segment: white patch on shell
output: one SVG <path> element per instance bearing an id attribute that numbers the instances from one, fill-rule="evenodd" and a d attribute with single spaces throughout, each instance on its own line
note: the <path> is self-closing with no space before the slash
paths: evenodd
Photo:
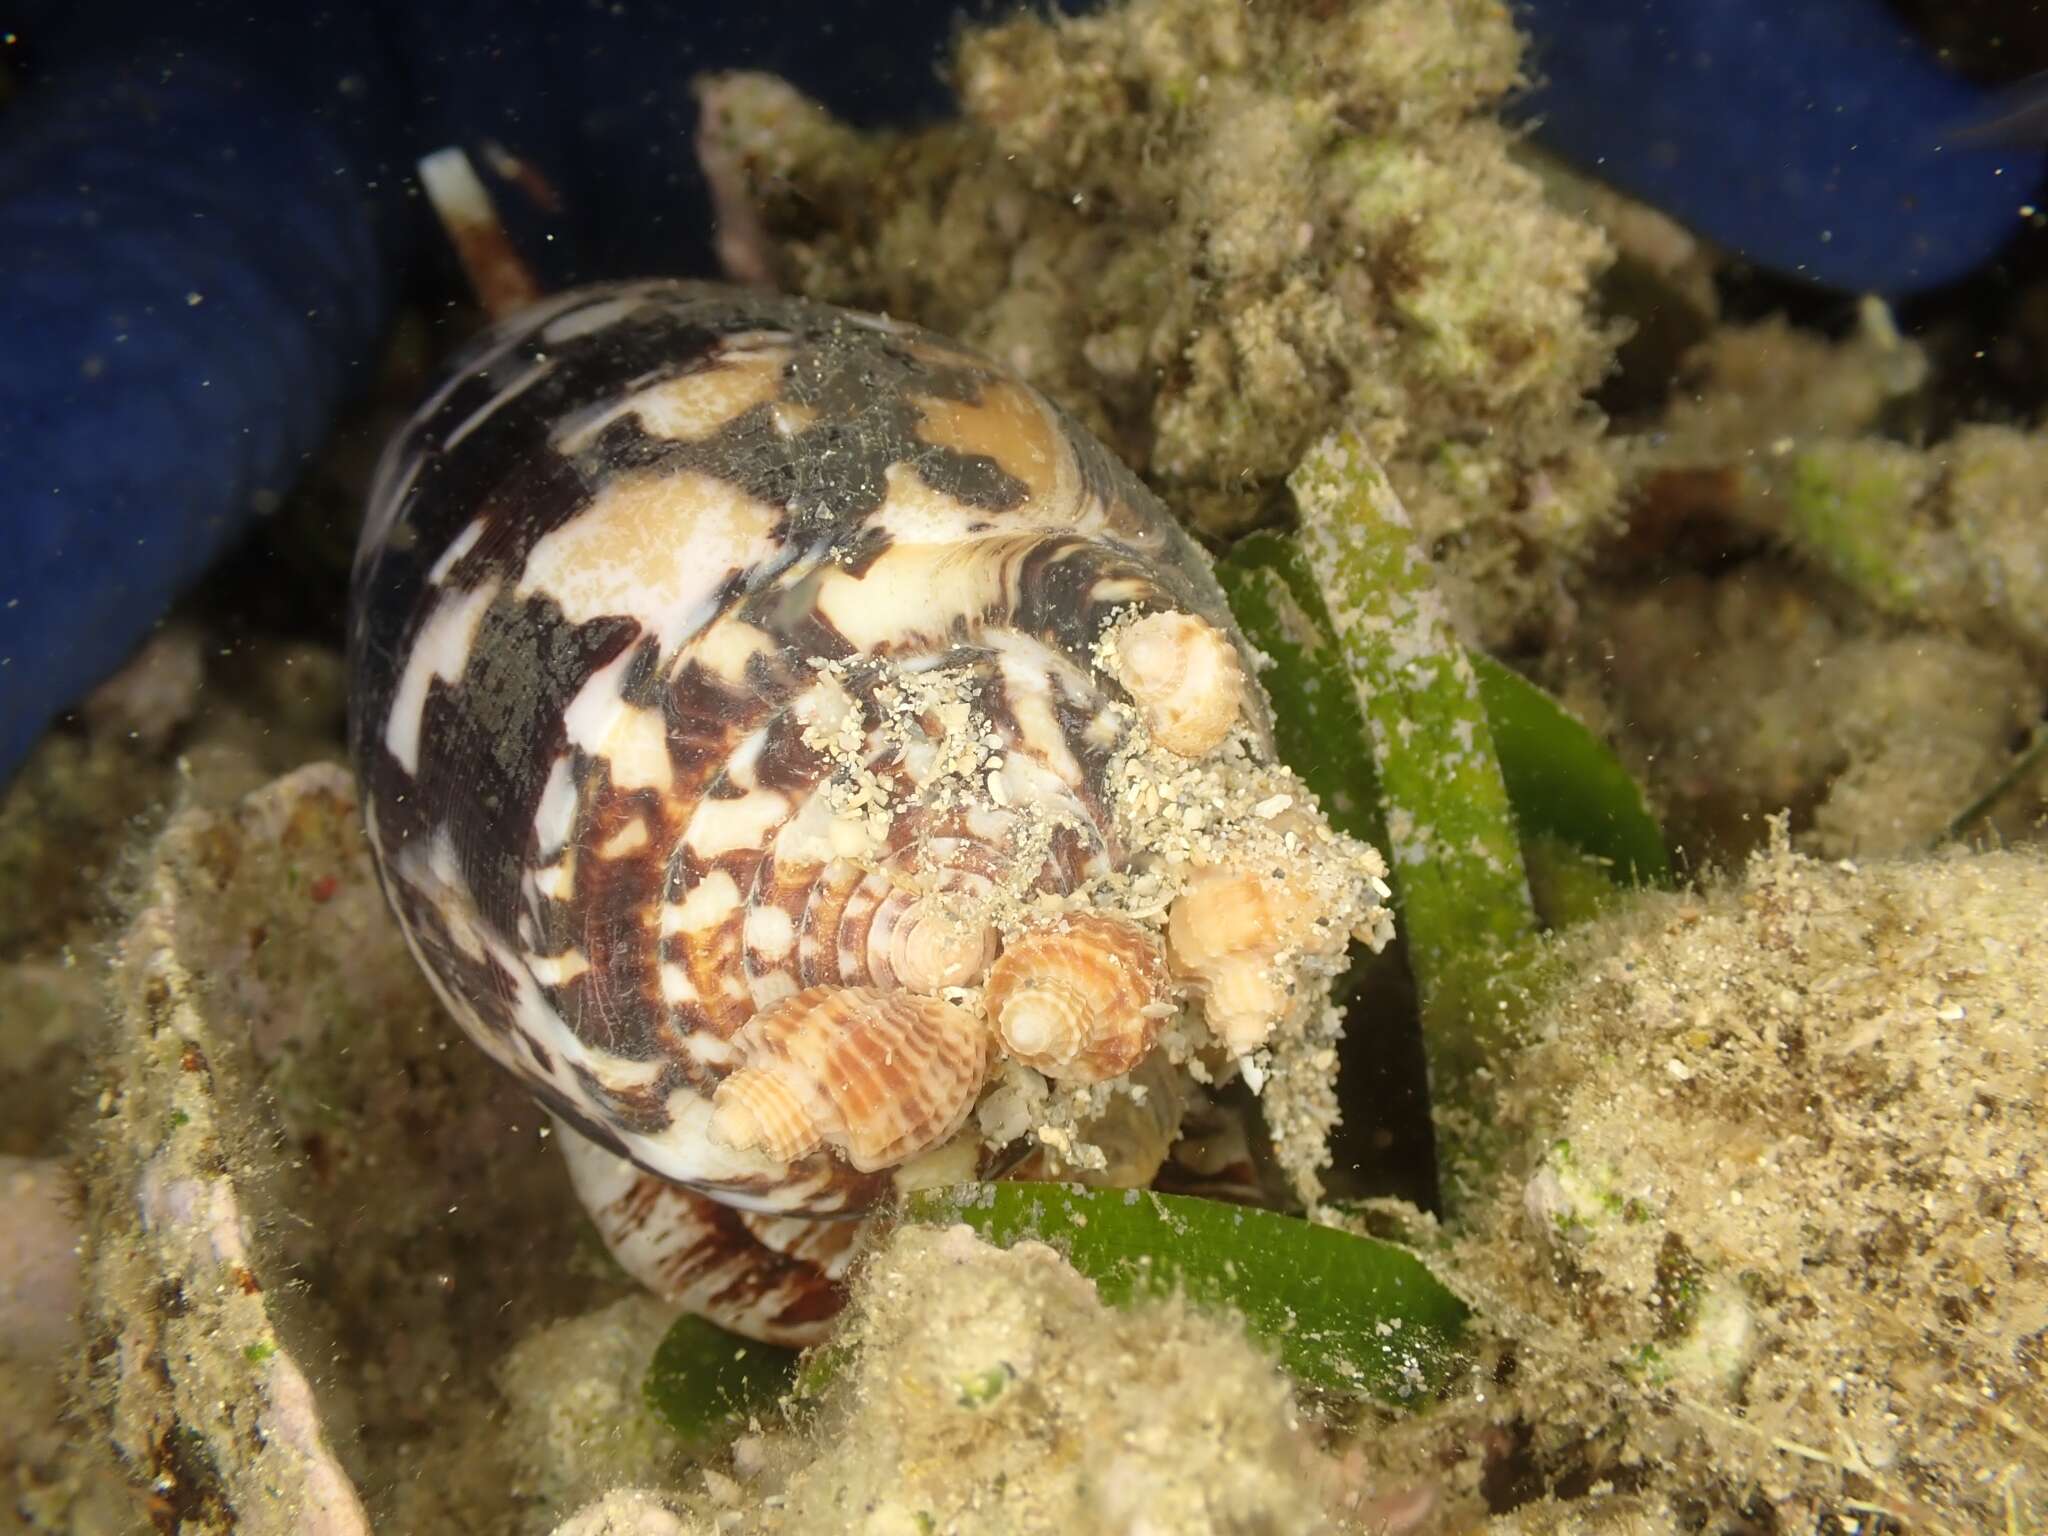
<path id="1" fill-rule="evenodd" d="M 1066 658 L 1055 655 L 1041 643 L 1013 632 L 990 632 L 984 641 L 997 651 L 1006 700 L 1017 724 L 1017 745 L 1038 759 L 1071 790 L 1080 788 L 1084 775 L 1055 709 L 1054 674 L 1077 672 Z"/>
<path id="2" fill-rule="evenodd" d="M 540 334 L 543 344 L 557 346 L 607 328 L 626 318 L 640 306 L 639 291 L 630 289 L 615 297 L 607 298 L 572 309 L 543 328 Z"/>
<path id="3" fill-rule="evenodd" d="M 768 727 L 761 727 L 750 733 L 735 746 L 725 761 L 724 772 L 727 779 L 734 785 L 750 789 L 756 786 L 759 759 L 768 742 L 769 732 Z"/>
<path id="4" fill-rule="evenodd" d="M 554 367 L 553 359 L 541 358 L 517 378 L 494 394 L 468 418 L 449 433 L 441 445 L 441 451 L 445 453 L 453 450 L 469 435 L 483 425 L 493 414 L 551 373 Z"/>
<path id="5" fill-rule="evenodd" d="M 624 1091 L 643 1087 L 658 1080 L 666 1065 L 660 1057 L 636 1060 L 606 1055 L 597 1069 L 599 1081 L 609 1090 Z"/>
<path id="6" fill-rule="evenodd" d="M 489 582 L 466 593 L 437 592 L 433 608 L 406 653 L 406 664 L 388 714 L 385 733 L 386 746 L 409 774 L 416 774 L 425 712 L 433 680 L 453 683 L 464 675 L 481 621 L 497 594 L 497 582 Z"/>
<path id="7" fill-rule="evenodd" d="M 652 437 L 676 441 L 695 441 L 707 438 L 750 409 L 773 400 L 780 387 L 784 355 L 735 358 L 722 352 L 718 361 L 707 368 L 660 381 L 564 420 L 551 435 L 551 446 L 567 457 L 583 452 L 608 426 L 629 415 L 638 417 L 642 430 Z"/>
<path id="8" fill-rule="evenodd" d="M 549 859 L 566 845 L 573 832 L 578 808 L 578 796 L 571 757 L 567 752 L 557 755 L 552 765 L 536 811 L 534 826 L 537 845 L 544 859 Z"/>
<path id="9" fill-rule="evenodd" d="M 975 524 L 989 525 L 993 515 L 928 486 L 912 467 L 898 462 L 884 472 L 887 492 L 881 507 L 868 518 L 868 526 L 884 532 L 897 544 L 946 544 L 977 538 Z"/>
<path id="10" fill-rule="evenodd" d="M 429 840 L 422 865 L 408 882 L 433 907 L 453 945 L 471 961 L 481 961 L 487 952 L 481 917 L 470 897 L 451 836 L 444 827 Z"/>
<path id="11" fill-rule="evenodd" d="M 1015 558 L 1028 551 L 1030 541 L 986 538 L 961 543 L 898 545 L 885 552 L 860 575 L 832 567 L 819 573 L 816 608 L 859 652 L 879 653 L 918 635 L 935 639 L 948 633 L 955 618 L 1006 606 L 1006 593 Z"/>
<path id="12" fill-rule="evenodd" d="M 665 903 L 662 908 L 660 931 L 665 936 L 681 933 L 700 933 L 720 926 L 741 904 L 741 894 L 732 876 L 723 870 L 715 870 L 689 890 L 680 903 Z"/>
<path id="13" fill-rule="evenodd" d="M 778 969 L 764 972 L 751 978 L 749 994 L 757 1011 L 767 1008 L 800 990 L 797 978 L 786 969 Z"/>
<path id="14" fill-rule="evenodd" d="M 485 529 L 484 519 L 478 518 L 472 520 L 452 541 L 430 570 L 427 579 L 430 585 L 441 586 L 452 569 L 474 546 Z"/>
<path id="15" fill-rule="evenodd" d="M 559 605 L 568 623 L 582 625 L 607 617 L 630 617 L 656 636 L 667 657 L 714 619 L 720 592 L 735 572 L 751 570 L 777 542 L 771 537 L 781 513 L 728 482 L 693 471 L 623 474 L 608 483 L 587 508 L 540 539 L 528 557 L 517 591 L 521 597 L 546 596 Z"/>
<path id="16" fill-rule="evenodd" d="M 1090 586 L 1090 601 L 1097 605 L 1104 606 L 1138 601 L 1150 596 L 1154 589 L 1149 578 L 1131 577 L 1100 577 Z"/>
<path id="17" fill-rule="evenodd" d="M 598 856 L 605 859 L 617 859 L 647 846 L 650 841 L 650 833 L 644 818 L 636 817 L 596 849 Z"/>
<path id="18" fill-rule="evenodd" d="M 558 988 L 587 972 L 590 968 L 587 957 L 579 951 L 573 949 L 556 956 L 530 955 L 526 957 L 528 968 L 536 981 L 544 986 Z"/>
<path id="19" fill-rule="evenodd" d="M 1093 715 L 1084 729 L 1082 737 L 1083 743 L 1097 750 L 1106 750 L 1112 747 L 1126 734 L 1129 712 L 1126 707 L 1114 702 L 1105 704 Z"/>
<path id="20" fill-rule="evenodd" d="M 795 942 L 795 930 L 790 914 L 773 904 L 750 907 L 745 924 L 745 936 L 748 947 L 768 963 L 779 963 L 791 953 Z"/>
<path id="21" fill-rule="evenodd" d="M 573 856 L 566 854 L 558 861 L 535 871 L 532 877 L 532 887 L 537 894 L 550 901 L 567 901 L 573 898 L 575 863 Z"/>
<path id="22" fill-rule="evenodd" d="M 721 339 L 718 356 L 725 361 L 736 361 L 785 356 L 798 338 L 791 331 L 780 329 L 760 329 L 728 334 Z"/>
<path id="23" fill-rule="evenodd" d="M 706 858 L 715 858 L 739 849 L 760 849 L 768 846 L 771 831 L 788 816 L 792 803 L 780 792 L 758 789 L 732 799 L 706 799 L 698 803 L 686 836 L 690 850 Z"/>
<path id="24" fill-rule="evenodd" d="M 748 663 L 756 656 L 775 653 L 778 644 L 766 632 L 735 617 L 727 616 L 712 625 L 688 648 L 687 657 L 718 679 L 729 684 L 740 684 L 746 681 Z"/>
<path id="25" fill-rule="evenodd" d="M 833 830 L 838 818 L 837 813 L 828 796 L 814 793 L 803 800 L 796 812 L 778 831 L 773 850 L 777 863 L 788 866 L 828 864 L 836 853 Z"/>
<path id="26" fill-rule="evenodd" d="M 591 757 L 606 760 L 614 789 L 669 789 L 674 769 L 668 753 L 666 722 L 659 711 L 628 704 L 620 695 L 634 658 L 629 649 L 590 676 L 563 714 L 567 741 Z"/>

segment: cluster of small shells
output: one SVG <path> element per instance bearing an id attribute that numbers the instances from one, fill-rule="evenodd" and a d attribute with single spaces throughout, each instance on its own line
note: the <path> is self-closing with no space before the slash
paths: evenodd
<path id="1" fill-rule="evenodd" d="M 1013 879 L 972 893 L 907 892 L 893 924 L 878 926 L 898 992 L 816 987 L 758 1015 L 734 1040 L 745 1063 L 718 1092 L 712 1134 L 786 1160 L 828 1142 L 863 1171 L 902 1164 L 959 1132 L 991 1078 L 991 1053 L 1052 1080 L 1053 1093 L 1029 1091 L 1031 1130 L 1071 1168 L 1101 1163 L 1085 1136 L 1110 1107 L 1132 1071 L 1155 1053 L 1207 1080 L 1288 1037 L 1287 1022 L 1319 1013 L 1353 935 L 1377 948 L 1391 933 L 1384 865 L 1375 851 L 1330 830 L 1291 771 L 1261 760 L 1245 728 L 1246 676 L 1233 643 L 1211 624 L 1186 613 L 1156 613 L 1110 625 L 1096 659 L 1130 694 L 1131 728 L 1117 770 L 1116 828 L 1133 855 L 1127 867 L 1060 897 L 1031 889 L 1028 877 L 1054 826 L 1027 819 Z M 933 751 L 971 793 L 995 780 L 984 721 L 952 699 L 944 672 L 906 672 L 878 693 L 914 720 L 943 722 Z M 845 743 L 845 781 L 857 785 L 869 726 L 856 707 L 813 734 L 813 742 Z M 856 789 L 846 800 L 850 818 L 887 812 L 878 795 Z M 1014 1134 L 1013 1116 L 983 1117 L 982 1136 Z"/>

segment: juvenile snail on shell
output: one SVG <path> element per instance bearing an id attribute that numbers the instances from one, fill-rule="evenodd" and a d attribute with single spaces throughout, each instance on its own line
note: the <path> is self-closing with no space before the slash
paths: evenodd
<path id="1" fill-rule="evenodd" d="M 1269 826 L 1232 799 L 1234 783 L 1300 785 L 1273 762 L 1265 705 L 1206 559 L 1135 476 L 1033 389 L 991 361 L 911 325 L 807 302 L 684 282 L 648 281 L 560 293 L 504 321 L 467 349 L 385 455 L 356 560 L 351 617 L 351 740 L 379 877 L 416 957 L 463 1028 L 567 1127 L 578 1184 L 621 1257 L 763 1337 L 809 1338 L 821 1302 L 797 1298 L 790 1274 L 831 1277 L 846 1247 L 779 1218 L 855 1215 L 885 1198 L 908 1163 L 975 1138 L 975 1097 L 1005 1054 L 1083 1083 L 1122 1077 L 1199 998 L 1224 956 L 1171 968 L 1160 936 L 1197 864 L 1287 881 L 1308 923 L 1337 936 L 1385 927 L 1377 855 L 1309 818 L 1310 836 Z M 773 1281 L 713 1264 L 702 1245 L 741 1228 L 794 1266 Z M 1256 1026 L 1237 1020 L 1223 1059 L 1277 1023 L 1284 991 Z M 656 1209 L 699 1223 L 701 1243 L 652 1231 Z M 1252 935 L 1260 967 L 1302 935 Z M 997 983 L 1013 1005 L 992 1020 L 981 993 Z M 969 1147 L 968 1172 L 1003 1150 Z"/>

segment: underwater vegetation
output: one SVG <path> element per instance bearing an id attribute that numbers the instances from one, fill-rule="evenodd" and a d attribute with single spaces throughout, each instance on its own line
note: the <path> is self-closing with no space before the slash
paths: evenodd
<path id="1" fill-rule="evenodd" d="M 404 193 L 411 162 L 445 143 L 471 143 L 517 194 L 506 209 L 549 282 L 709 270 L 706 180 L 671 150 L 693 131 L 696 108 L 675 85 L 707 69 L 771 69 L 859 124 L 934 116 L 947 105 L 934 62 L 959 11 L 952 3 L 833 5 L 812 28 L 750 8 L 643 4 L 610 14 L 545 3 L 403 7 L 361 1 L 330 8 L 317 27 L 203 0 L 172 7 L 103 1 L 17 6 L 0 60 L 14 84 L 0 130 L 0 449 L 13 469 L 0 510 L 17 536 L 0 655 L 38 658 L 0 674 L 0 774 L 12 774 L 49 719 L 106 676 L 223 549 L 276 508 L 346 402 L 364 395 L 396 300 L 435 268 L 423 213 Z M 1848 289 L 1897 293 L 1956 278 L 1989 259 L 2037 189 L 2044 157 L 2028 147 L 1959 147 L 1952 135 L 1987 112 L 1987 93 L 1950 75 L 1874 0 L 1778 7 L 1756 0 L 1657 8 L 1622 0 L 1544 0 L 1517 13 L 1534 42 L 1518 107 L 1543 143 L 1751 260 Z M 1444 6 L 1485 36 L 1505 37 L 1504 8 Z M 1495 49 L 1485 67 L 1495 93 L 1513 83 L 1516 54 Z M 1133 337 L 1098 342 L 1103 358 Z"/>
<path id="2" fill-rule="evenodd" d="M 2026 1531 L 2044 1491 L 2044 862 L 2041 440 L 2021 421 L 1958 425 L 1938 368 L 1874 300 L 1840 336 L 1718 314 L 1715 255 L 1648 211 L 1558 176 L 1497 118 L 1528 66 L 1504 8 L 1423 0 L 1286 8 L 1139 0 L 1082 16 L 1010 16 L 954 38 L 958 116 L 878 128 L 759 71 L 671 84 L 662 112 L 691 111 L 727 274 L 781 294 L 653 277 L 560 292 L 468 340 L 435 383 L 404 336 L 376 417 L 402 425 L 379 472 L 342 450 L 368 505 L 350 647 L 249 640 L 192 610 L 38 748 L 0 810 L 0 1083 L 24 1113 L 0 1147 L 28 1269 L 0 1244 L 0 1467 L 32 1530 L 730 1532 Z M 1607 416 L 1619 347 L 1646 303 L 1686 306 L 1694 340 L 1632 354 L 1632 404 Z M 519 242 L 532 177 L 480 151 Z"/>

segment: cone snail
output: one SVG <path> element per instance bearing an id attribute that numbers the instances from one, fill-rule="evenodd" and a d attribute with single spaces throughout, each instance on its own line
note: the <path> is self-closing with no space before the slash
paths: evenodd
<path id="1" fill-rule="evenodd" d="M 1155 1051 L 1228 1060 L 1258 1049 L 1294 1007 L 1320 1007 L 1319 977 L 1353 932 L 1384 939 L 1378 855 L 1325 827 L 1300 783 L 1274 762 L 1263 696 L 1203 554 L 1127 468 L 1041 396 L 999 365 L 916 327 L 835 308 L 708 285 L 655 281 L 563 292 L 504 320 L 467 348 L 385 454 L 370 497 L 351 600 L 351 745 L 379 877 L 415 956 L 465 1033 L 531 1089 L 563 1126 L 578 1187 L 629 1269 L 757 1337 L 814 1338 L 855 1225 L 801 1220 L 864 1213 L 934 1160 L 970 1176 L 1002 1158 L 974 1111 L 998 1074 L 1032 1070 L 1057 1085 L 1114 1084 Z M 1174 909 L 1225 874 L 1285 884 L 1286 932 Z M 1228 1043 L 1202 1025 L 1204 992 L 1230 976 Z"/>

